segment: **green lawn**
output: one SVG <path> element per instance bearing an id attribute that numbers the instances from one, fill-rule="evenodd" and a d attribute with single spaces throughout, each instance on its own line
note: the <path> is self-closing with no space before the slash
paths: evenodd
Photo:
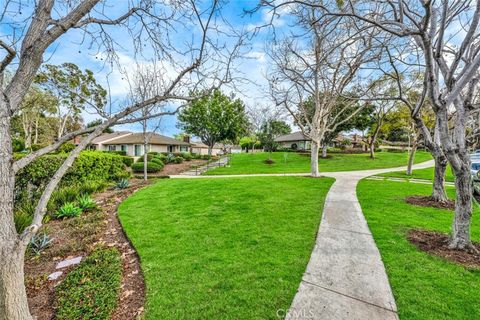
<path id="1" fill-rule="evenodd" d="M 397 172 L 391 172 L 378 175 L 380 176 L 387 177 L 406 178 L 410 178 L 430 180 L 433 181 L 434 175 L 434 169 L 432 166 L 431 168 L 427 168 L 423 169 L 413 170 L 412 175 L 408 176 L 407 176 L 405 171 Z M 452 171 L 449 164 L 448 164 L 445 176 L 445 181 L 452 182 L 454 182 L 454 176 Z"/>
<path id="2" fill-rule="evenodd" d="M 429 195 L 431 191 L 431 186 L 408 183 L 382 181 L 362 180 L 357 188 L 357 192 L 362 208 L 381 254 L 384 261 L 397 304 L 401 320 L 417 319 L 421 320 L 430 319 L 480 319 L 480 270 L 467 269 L 439 258 L 421 252 L 408 242 L 406 235 L 407 230 L 414 228 L 420 228 L 448 233 L 451 226 L 453 211 L 407 205 L 403 199 L 409 195 Z M 473 240 L 480 241 L 480 210 L 477 209 L 473 216 L 472 235 Z M 450 198 L 454 196 L 453 189 L 448 189 Z"/>
<path id="3" fill-rule="evenodd" d="M 279 309 L 288 309 L 295 294 L 313 248 L 326 194 L 333 181 L 327 178 L 315 179 L 300 177 L 260 177 L 254 178 L 161 180 L 154 185 L 136 193 L 120 205 L 119 216 L 126 232 L 136 248 L 140 257 L 147 287 L 146 319 L 278 319 L 275 312 Z"/>
<path id="4" fill-rule="evenodd" d="M 272 158 L 276 163 L 267 165 L 264 161 L 269 157 L 268 153 L 249 153 L 233 154 L 231 158 L 230 167 L 212 169 L 204 174 L 209 175 L 238 174 L 273 173 L 308 173 L 310 170 L 310 156 L 297 153 L 289 152 L 276 152 L 272 154 Z M 319 158 L 319 170 L 325 172 L 376 169 L 403 166 L 407 164 L 408 157 L 408 153 L 378 152 L 375 159 L 371 159 L 368 154 L 330 154 L 331 157 L 326 159 Z M 419 151 L 414 159 L 416 163 L 426 161 L 431 159 L 430 153 Z"/>

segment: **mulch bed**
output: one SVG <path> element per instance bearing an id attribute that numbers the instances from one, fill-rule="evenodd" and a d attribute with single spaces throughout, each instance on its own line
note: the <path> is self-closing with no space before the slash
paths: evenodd
<path id="1" fill-rule="evenodd" d="M 208 161 L 209 160 L 196 159 L 189 161 L 185 161 L 179 164 L 175 164 L 173 163 L 165 165 L 165 166 L 160 172 L 156 173 L 149 173 L 148 176 L 149 178 L 156 177 L 165 177 L 171 175 L 176 175 L 182 172 L 187 171 L 192 168 L 196 166 L 201 166 L 205 165 Z M 134 177 L 140 178 L 144 175 L 141 173 L 134 173 Z"/>
<path id="2" fill-rule="evenodd" d="M 438 232 L 423 230 L 418 230 L 414 229 L 409 231 L 407 237 L 409 241 L 422 251 L 445 259 L 451 262 L 470 268 L 480 268 L 480 253 L 471 253 L 464 251 L 448 249 L 449 236 L 445 234 Z M 474 243 L 475 248 L 480 252 L 480 243 Z"/>
<path id="3" fill-rule="evenodd" d="M 117 217 L 117 209 L 119 204 L 130 195 L 153 181 L 146 182 L 142 180 L 131 179 L 129 188 L 122 190 L 110 190 L 93 196 L 102 212 L 84 214 L 80 218 L 50 221 L 45 226 L 50 236 L 55 239 L 51 247 L 47 249 L 38 257 L 30 257 L 25 260 L 25 268 L 27 293 L 32 314 L 36 316 L 38 320 L 49 320 L 54 318 L 55 312 L 54 308 L 55 286 L 66 277 L 69 271 L 75 268 L 75 266 L 64 269 L 61 277 L 53 282 L 47 279 L 49 274 L 55 271 L 55 267 L 58 262 L 65 259 L 79 256 L 86 257 L 96 244 L 100 244 L 117 248 L 121 254 L 123 268 L 121 289 L 118 306 L 110 319 L 117 320 L 138 319 L 143 312 L 143 308 L 145 300 L 145 286 L 138 255 L 125 235 Z M 72 223 L 79 223 L 78 229 L 72 228 Z"/>
<path id="4" fill-rule="evenodd" d="M 433 207 L 442 209 L 453 210 L 455 209 L 455 201 L 453 200 L 448 200 L 444 202 L 439 202 L 435 201 L 429 196 L 410 196 L 405 198 L 405 202 L 414 205 L 426 207 Z"/>

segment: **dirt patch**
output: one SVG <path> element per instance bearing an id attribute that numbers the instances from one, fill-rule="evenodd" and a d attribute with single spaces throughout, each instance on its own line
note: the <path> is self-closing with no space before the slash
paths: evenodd
<path id="1" fill-rule="evenodd" d="M 455 208 L 455 201 L 453 200 L 448 200 L 444 202 L 439 202 L 435 201 L 429 196 L 410 196 L 404 199 L 409 204 L 426 207 L 431 207 L 450 210 L 454 210 Z"/>
<path id="2" fill-rule="evenodd" d="M 154 174 L 150 173 L 148 174 L 148 178 L 163 177 L 171 175 L 176 175 L 182 172 L 187 171 L 196 167 L 197 166 L 201 166 L 205 165 L 208 161 L 208 160 L 195 159 L 190 161 L 185 161 L 179 164 L 175 164 L 173 163 L 165 165 L 165 167 L 159 172 Z M 135 178 L 141 178 L 143 177 L 142 173 L 134 173 Z"/>
<path id="3" fill-rule="evenodd" d="M 143 307 L 145 299 L 145 288 L 143 276 L 140 268 L 139 259 L 133 247 L 125 235 L 117 217 L 117 208 L 122 201 L 133 193 L 151 183 L 136 179 L 131 179 L 129 188 L 122 190 L 110 190 L 93 196 L 100 210 L 71 219 L 49 221 L 43 228 L 48 231 L 49 236 L 54 239 L 53 244 L 39 256 L 30 255 L 26 258 L 25 267 L 27 294 L 32 314 L 36 316 L 38 320 L 49 320 L 54 318 L 55 312 L 54 308 L 55 288 L 74 267 L 62 269 L 63 273 L 56 281 L 47 280 L 48 275 L 56 271 L 55 267 L 58 262 L 65 259 L 80 256 L 84 257 L 88 255 L 96 244 L 103 244 L 109 247 L 115 247 L 120 251 L 123 265 L 121 291 L 117 308 L 110 319 L 118 320 L 135 319 L 143 313 Z"/>
<path id="4" fill-rule="evenodd" d="M 264 160 L 265 165 L 266 164 L 269 164 L 270 165 L 275 163 L 275 161 L 271 159 L 268 159 Z"/>
<path id="5" fill-rule="evenodd" d="M 451 262 L 470 268 L 480 268 L 480 254 L 476 253 L 471 253 L 464 251 L 448 249 L 449 236 L 445 234 L 438 232 L 423 230 L 410 230 L 407 236 L 408 240 L 420 250 L 445 259 Z M 480 243 L 474 243 L 475 248 L 480 252 Z"/>

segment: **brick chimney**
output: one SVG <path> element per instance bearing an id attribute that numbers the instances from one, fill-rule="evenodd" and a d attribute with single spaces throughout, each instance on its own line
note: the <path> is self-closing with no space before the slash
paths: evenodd
<path id="1" fill-rule="evenodd" d="M 188 135 L 184 135 L 183 138 L 183 142 L 188 143 L 190 143 L 190 136 Z"/>

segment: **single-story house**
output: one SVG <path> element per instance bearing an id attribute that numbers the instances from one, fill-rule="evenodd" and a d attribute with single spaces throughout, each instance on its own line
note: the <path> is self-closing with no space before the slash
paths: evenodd
<path id="1" fill-rule="evenodd" d="M 208 155 L 208 146 L 205 144 L 199 141 L 192 141 L 191 144 L 190 148 L 190 152 L 195 154 Z M 226 147 L 222 144 L 218 143 L 216 143 L 212 149 L 212 155 L 219 155 L 224 153 L 224 148 Z"/>
<path id="2" fill-rule="evenodd" d="M 90 149 L 102 151 L 126 151 L 128 156 L 137 157 L 143 156 L 144 142 L 144 135 L 140 132 L 136 133 L 130 132 L 115 132 L 110 134 L 104 134 L 94 139 L 90 145 Z M 189 152 L 191 144 L 188 142 L 182 141 L 169 137 L 154 133 L 153 132 L 147 147 L 147 152 Z"/>
<path id="3" fill-rule="evenodd" d="M 297 131 L 289 134 L 278 136 L 275 140 L 279 145 L 280 148 L 283 148 L 295 150 L 310 150 L 311 146 L 311 139 L 310 139 L 304 135 L 301 131 Z"/>

